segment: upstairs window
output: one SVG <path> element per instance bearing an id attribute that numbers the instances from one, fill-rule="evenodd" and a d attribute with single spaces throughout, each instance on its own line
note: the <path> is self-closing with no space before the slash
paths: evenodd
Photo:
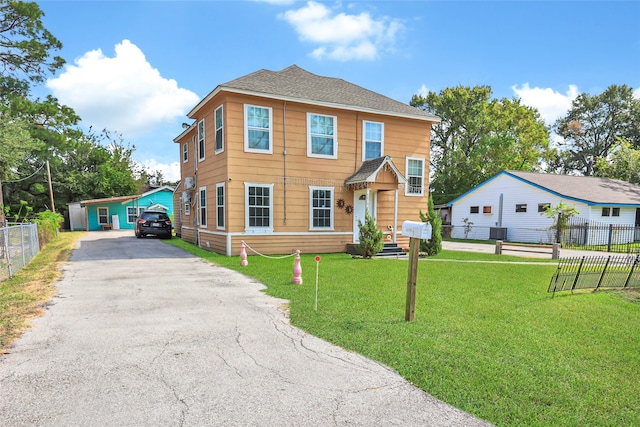
<path id="1" fill-rule="evenodd" d="M 215 152 L 218 153 L 222 152 L 224 149 L 224 143 L 223 136 L 224 138 L 223 129 L 223 106 L 219 106 L 215 111 Z"/>
<path id="2" fill-rule="evenodd" d="M 205 122 L 203 118 L 198 124 L 198 155 L 199 161 L 201 161 L 205 159 Z"/>
<path id="3" fill-rule="evenodd" d="M 620 215 L 620 208 L 615 207 L 613 208 L 612 209 L 612 216 L 617 217 L 621 216 Z"/>
<path id="4" fill-rule="evenodd" d="M 262 107 L 249 105 L 245 105 L 245 151 L 250 152 L 272 154 L 272 109 L 267 107 Z"/>
<path id="5" fill-rule="evenodd" d="M 383 123 L 371 122 L 366 121 L 362 123 L 364 127 L 363 132 L 363 160 L 375 159 L 381 157 L 383 154 L 383 133 L 384 128 Z"/>
<path id="6" fill-rule="evenodd" d="M 183 161 L 184 163 L 188 162 L 188 143 L 184 143 L 182 148 L 183 156 Z"/>
<path id="7" fill-rule="evenodd" d="M 550 203 L 542 203 L 538 204 L 538 212 L 540 213 L 547 212 L 545 211 L 551 207 Z"/>
<path id="8" fill-rule="evenodd" d="M 424 195 L 424 164 L 425 160 L 422 158 L 407 157 L 406 162 L 407 185 L 405 191 L 405 195 L 420 196 Z"/>
<path id="9" fill-rule="evenodd" d="M 607 217 L 610 216 L 610 208 L 608 207 L 603 207 L 602 210 L 602 215 L 603 217 Z"/>
<path id="10" fill-rule="evenodd" d="M 486 214 L 491 214 L 492 212 L 492 207 L 490 206 L 483 206 L 483 213 Z"/>
<path id="11" fill-rule="evenodd" d="M 308 113 L 307 118 L 308 142 L 307 153 L 309 157 L 337 158 L 337 151 L 336 128 L 337 118 L 333 116 L 328 116 Z"/>
<path id="12" fill-rule="evenodd" d="M 518 213 L 526 213 L 527 211 L 527 204 L 516 204 L 515 212 Z"/>
<path id="13" fill-rule="evenodd" d="M 478 214 L 479 212 L 479 206 L 471 206 L 470 209 L 470 214 Z"/>

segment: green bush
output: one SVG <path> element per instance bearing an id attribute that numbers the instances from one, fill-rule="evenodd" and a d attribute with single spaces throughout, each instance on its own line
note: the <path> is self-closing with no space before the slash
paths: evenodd
<path id="1" fill-rule="evenodd" d="M 435 211 L 432 197 L 430 196 L 428 200 L 428 210 L 426 215 L 420 210 L 419 214 L 422 222 L 428 222 L 432 228 L 431 240 L 420 240 L 420 252 L 426 253 L 429 256 L 436 255 L 442 251 L 442 237 L 441 232 L 442 224 L 442 220 Z"/>
<path id="2" fill-rule="evenodd" d="M 363 258 L 370 258 L 381 251 L 384 245 L 383 240 L 383 235 L 382 231 L 378 230 L 377 225 L 374 218 L 372 217 L 366 211 L 365 216 L 365 223 L 363 224 L 361 220 L 358 220 L 359 230 L 359 237 L 360 241 L 357 247 L 358 251 Z"/>

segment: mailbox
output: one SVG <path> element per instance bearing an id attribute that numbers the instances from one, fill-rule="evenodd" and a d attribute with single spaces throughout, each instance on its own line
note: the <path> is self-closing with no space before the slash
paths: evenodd
<path id="1" fill-rule="evenodd" d="M 430 240 L 432 233 L 432 228 L 430 223 L 417 222 L 413 221 L 404 221 L 402 225 L 402 235 L 407 237 L 414 238 Z"/>

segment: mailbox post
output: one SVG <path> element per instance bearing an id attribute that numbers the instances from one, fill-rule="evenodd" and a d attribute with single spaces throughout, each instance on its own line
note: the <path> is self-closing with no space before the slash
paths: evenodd
<path id="1" fill-rule="evenodd" d="M 406 322 L 414 320 L 415 304 L 417 273 L 419 254 L 419 243 L 421 239 L 425 239 L 429 240 L 431 237 L 432 229 L 431 224 L 422 222 L 404 221 L 402 227 L 402 235 L 410 237 L 409 260 L 405 317 Z"/>

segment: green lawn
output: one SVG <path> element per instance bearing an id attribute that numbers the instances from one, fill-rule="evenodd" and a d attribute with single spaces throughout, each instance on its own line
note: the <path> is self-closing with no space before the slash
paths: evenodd
<path id="1" fill-rule="evenodd" d="M 546 291 L 556 265 L 442 261 L 446 259 L 505 260 L 524 261 L 516 257 L 445 251 L 434 260 L 424 260 L 419 263 L 415 318 L 413 322 L 404 322 L 407 273 L 407 260 L 385 259 L 361 260 L 342 254 L 323 254 L 319 266 L 319 291 L 318 312 L 314 311 L 316 262 L 314 254 L 302 255 L 304 285 L 291 285 L 293 259 L 273 260 L 250 255 L 248 267 L 241 267 L 239 258 L 216 255 L 175 239 L 171 242 L 218 264 L 256 278 L 266 285 L 270 295 L 290 300 L 291 323 L 310 333 L 379 361 L 395 369 L 411 382 L 434 396 L 490 422 L 502 426 L 617 426 L 640 425 L 640 306 L 637 296 L 611 292 L 560 293 L 553 298 Z"/>

